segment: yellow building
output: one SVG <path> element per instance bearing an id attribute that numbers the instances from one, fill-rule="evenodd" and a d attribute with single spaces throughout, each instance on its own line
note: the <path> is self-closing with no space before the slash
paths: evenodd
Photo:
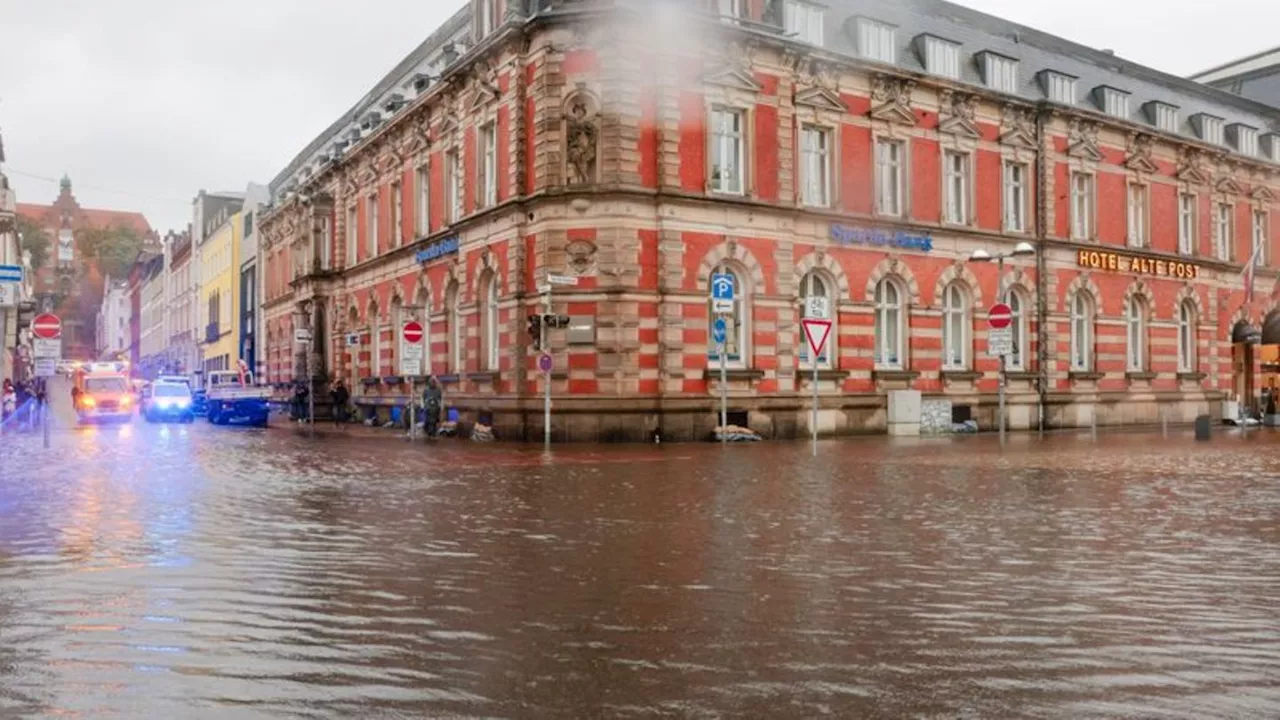
<path id="1" fill-rule="evenodd" d="M 199 315 L 203 326 L 199 332 L 202 363 L 204 372 L 234 369 L 239 358 L 239 256 L 242 237 L 242 213 L 238 212 L 215 218 L 209 231 L 205 233 L 205 241 L 199 249 L 200 305 Z"/>

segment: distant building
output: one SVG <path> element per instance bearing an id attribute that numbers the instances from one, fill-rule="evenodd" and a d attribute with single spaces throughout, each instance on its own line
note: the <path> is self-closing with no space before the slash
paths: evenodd
<path id="1" fill-rule="evenodd" d="M 245 200 L 243 208 L 241 245 L 239 251 L 240 263 L 239 288 L 239 357 L 254 374 L 256 379 L 265 379 L 264 368 L 260 364 L 265 358 L 260 354 L 262 317 L 258 310 L 262 282 L 258 255 L 259 237 L 257 221 L 270 201 L 269 189 L 265 186 L 251 183 L 245 191 Z"/>
<path id="2" fill-rule="evenodd" d="M 239 340 L 238 325 L 239 250 L 243 226 L 243 214 L 223 207 L 218 214 L 206 218 L 203 245 L 199 248 L 200 276 L 199 306 L 203 322 L 199 336 L 203 371 L 233 370 L 239 357 Z"/>
<path id="3" fill-rule="evenodd" d="M 1240 96 L 1276 107 L 1280 107 L 1280 46 L 1269 50 L 1254 54 L 1210 69 L 1191 76 L 1191 79 Z"/>
<path id="4" fill-rule="evenodd" d="M 189 373 L 199 368 L 199 355 L 195 331 L 197 298 L 193 273 L 191 228 L 182 234 L 172 233 L 166 237 L 164 245 L 166 273 L 166 312 L 168 316 L 165 328 L 168 338 L 166 356 L 170 371 L 181 374 Z"/>
<path id="5" fill-rule="evenodd" d="M 136 370 L 141 377 L 152 378 L 168 369 L 166 353 L 168 340 L 164 329 L 167 309 L 165 305 L 165 286 L 166 280 L 163 254 L 156 254 L 143 262 L 140 299 L 141 310 L 140 329 L 140 366 Z"/>
<path id="6" fill-rule="evenodd" d="M 5 378 L 19 378 L 19 357 L 16 353 L 19 336 L 19 306 L 26 298 L 24 289 L 30 285 L 25 283 L 9 283 L 7 287 L 0 288 L 0 375 Z M 6 176 L 0 170 L 0 264 L 11 265 L 25 265 L 18 240 L 17 227 L 16 195 L 10 187 Z M 0 164 L 4 161 L 3 141 L 0 137 Z"/>
<path id="7" fill-rule="evenodd" d="M 96 318 L 96 338 L 93 359 L 102 359 L 110 357 L 124 356 L 128 352 L 129 331 L 128 324 L 130 316 L 128 285 L 127 281 L 108 278 L 105 282 L 106 290 Z"/>
<path id="8" fill-rule="evenodd" d="M 201 372 L 204 364 L 202 355 L 204 335 L 207 327 L 207 309 L 201 304 L 202 286 L 203 248 L 211 230 L 220 224 L 209 222 L 241 210 L 244 204 L 244 194 L 240 192 L 221 191 L 215 192 L 200 190 L 192 202 L 191 246 L 190 255 L 190 291 L 192 295 L 189 319 L 195 342 L 195 350 L 188 372 Z"/>

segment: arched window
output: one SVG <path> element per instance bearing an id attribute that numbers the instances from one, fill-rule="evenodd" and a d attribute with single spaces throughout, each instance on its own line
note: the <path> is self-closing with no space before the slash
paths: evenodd
<path id="1" fill-rule="evenodd" d="M 1196 336 L 1195 332 L 1196 318 L 1196 310 L 1191 300 L 1184 300 L 1179 306 L 1178 329 L 1178 364 L 1179 372 L 1189 373 L 1195 371 L 1196 363 Z"/>
<path id="2" fill-rule="evenodd" d="M 970 340 L 971 333 L 968 315 L 969 308 L 968 291 L 960 282 L 953 282 L 944 289 L 943 306 L 943 370 L 963 370 L 968 367 Z"/>
<path id="3" fill-rule="evenodd" d="M 1132 372 L 1140 372 L 1146 369 L 1146 340 L 1145 301 L 1137 296 L 1131 296 L 1128 301 L 1126 309 L 1127 349 L 1127 369 Z"/>
<path id="4" fill-rule="evenodd" d="M 489 272 L 483 281 L 483 327 L 485 370 L 493 372 L 499 370 L 499 318 L 498 309 L 499 287 L 496 274 Z"/>
<path id="5" fill-rule="evenodd" d="M 462 318 L 459 306 L 459 291 L 457 283 L 451 283 L 446 291 L 445 304 L 447 331 L 448 368 L 450 372 L 457 374 L 462 372 L 463 353 L 462 342 Z"/>
<path id="6" fill-rule="evenodd" d="M 905 349 L 904 345 L 905 327 L 905 295 L 899 282 L 895 279 L 886 277 L 877 284 L 874 297 L 875 307 L 875 367 L 882 369 L 905 369 Z"/>
<path id="7" fill-rule="evenodd" d="M 427 376 L 432 375 L 432 357 L 431 324 L 430 319 L 432 311 L 430 291 L 425 287 L 419 289 L 415 301 L 416 311 L 422 319 L 426 319 L 423 323 L 424 332 L 422 360 L 418 375 Z"/>
<path id="8" fill-rule="evenodd" d="M 833 321 L 825 344 L 818 356 L 818 368 L 830 369 L 836 365 L 833 359 L 838 355 L 835 346 L 837 331 L 835 320 L 837 316 L 836 304 L 832 293 L 833 285 L 825 275 L 815 270 L 805 275 L 801 282 L 801 310 L 807 314 L 807 302 L 809 298 L 826 298 L 827 314 L 826 319 Z M 800 366 L 812 369 L 813 364 L 810 358 L 809 344 L 801 327 L 798 337 Z"/>
<path id="9" fill-rule="evenodd" d="M 713 272 L 729 275 L 733 282 L 734 290 L 733 311 L 729 314 L 721 314 L 726 323 L 725 344 L 725 355 L 726 365 L 744 367 L 749 356 L 749 314 L 751 305 L 748 297 L 749 291 L 742 279 L 744 275 L 734 269 L 722 267 Z M 708 357 L 711 364 L 718 365 L 720 360 L 717 345 L 710 337 L 710 330 L 717 316 L 713 302 L 708 300 Z"/>
<path id="10" fill-rule="evenodd" d="M 1075 371 L 1087 371 L 1092 369 L 1093 361 L 1093 335 L 1094 307 L 1093 300 L 1088 293 L 1081 291 L 1075 294 L 1072 300 L 1070 309 L 1071 369 Z"/>
<path id="11" fill-rule="evenodd" d="M 1005 300 L 1011 311 L 1011 318 L 1012 354 L 1005 357 L 1005 370 L 1024 371 L 1026 367 L 1027 347 L 1027 303 L 1022 292 L 1015 289 L 1008 289 Z"/>
<path id="12" fill-rule="evenodd" d="M 368 310 L 371 351 L 371 364 L 369 377 L 382 377 L 382 331 L 378 308 L 375 302 Z"/>

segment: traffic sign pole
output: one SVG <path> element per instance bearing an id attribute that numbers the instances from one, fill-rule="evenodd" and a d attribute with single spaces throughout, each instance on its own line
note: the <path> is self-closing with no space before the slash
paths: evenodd
<path id="1" fill-rule="evenodd" d="M 551 443 L 551 384 L 552 376 L 549 370 L 544 373 L 543 381 L 544 385 L 544 449 L 549 451 Z M 540 325 L 540 346 L 543 352 L 550 352 L 547 333 L 547 325 L 545 316 L 552 312 L 551 286 L 550 282 L 545 286 L 544 305 L 544 320 Z"/>
<path id="2" fill-rule="evenodd" d="M 805 317 L 801 322 L 803 331 L 810 350 L 810 358 L 813 368 L 812 387 L 813 399 L 811 421 L 812 449 L 813 455 L 817 455 L 818 421 L 818 385 L 819 357 L 829 338 L 832 326 L 832 322 L 826 317 L 827 311 L 825 303 L 808 303 L 808 309 L 812 311 L 815 317 Z"/>
<path id="3" fill-rule="evenodd" d="M 998 385 L 998 416 L 999 439 L 1001 447 L 1005 447 L 1006 439 L 1006 383 L 1007 377 L 1006 354 L 1000 353 L 1000 359 Z M 1008 308 L 1005 304 L 1004 279 L 1004 256 L 1002 252 L 997 261 L 998 275 L 998 299 L 1001 307 L 1006 311 L 1005 317 L 1009 317 Z"/>

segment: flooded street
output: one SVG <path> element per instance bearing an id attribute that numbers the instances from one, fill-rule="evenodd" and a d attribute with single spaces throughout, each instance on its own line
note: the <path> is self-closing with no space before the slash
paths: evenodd
<path id="1" fill-rule="evenodd" d="M 267 432 L 199 424 L 127 426 L 55 433 L 53 451 L 43 451 L 37 437 L 5 438 L 0 453 L 0 718 L 682 717 L 1003 718 L 1260 718 L 1280 716 L 1280 434 L 1220 435 L 1208 444 L 1144 434 L 1015 437 L 1003 454 L 992 437 L 890 442 L 883 438 L 822 443 L 816 460 L 805 445 L 571 448 L 545 458 L 540 449 L 452 442 L 419 446 L 363 430 L 313 436 L 280 423 Z"/>

